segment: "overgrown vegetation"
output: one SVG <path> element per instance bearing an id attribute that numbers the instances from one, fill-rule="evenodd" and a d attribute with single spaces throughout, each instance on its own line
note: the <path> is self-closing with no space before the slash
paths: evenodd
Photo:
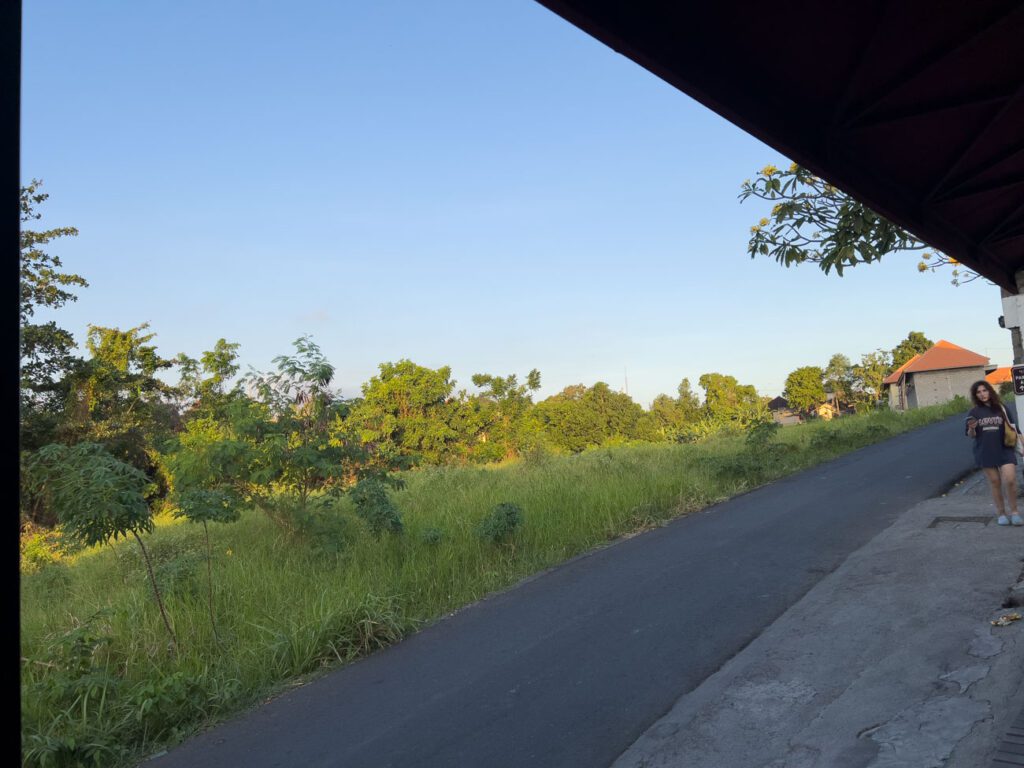
<path id="1" fill-rule="evenodd" d="M 296 339 L 293 352 L 274 359 L 274 370 L 239 376 L 239 346 L 221 339 L 198 358 L 161 356 L 146 323 L 126 330 L 89 326 L 85 358 L 76 357 L 73 337 L 54 323 L 36 324 L 36 309 L 59 310 L 85 282 L 42 248 L 78 231 L 67 227 L 21 234 L 21 434 L 22 693 L 24 760 L 30 766 L 119 765 L 254 700 L 274 687 L 394 642 L 415 628 L 516 580 L 625 533 L 637 531 L 822 460 L 963 408 L 964 404 L 901 415 L 879 410 L 882 377 L 928 340 L 914 333 L 892 351 L 862 356 L 859 366 L 836 354 L 825 369 L 804 365 L 786 383 L 794 405 L 807 411 L 828 392 L 839 409 L 851 403 L 865 415 L 781 431 L 768 410 L 768 399 L 730 375 L 710 371 L 699 378 L 703 401 L 684 378 L 675 396 L 659 395 L 648 410 L 602 382 L 574 385 L 535 404 L 541 373 L 472 376 L 477 393 L 458 390 L 448 367 L 429 369 L 407 360 L 383 363 L 357 397 L 345 397 L 333 387 L 334 367 L 310 337 Z M 35 181 L 21 192 L 22 223 L 34 222 L 45 196 Z"/>
<path id="2" fill-rule="evenodd" d="M 964 402 L 902 414 L 883 412 L 785 429 L 766 425 L 696 444 L 655 444 L 593 449 L 575 456 L 543 455 L 490 468 L 437 466 L 402 474 L 406 486 L 387 497 L 402 519 L 402 537 L 360 522 L 357 494 L 314 493 L 313 498 L 347 531 L 344 547 L 319 547 L 315 536 L 293 538 L 254 506 L 241 509 L 239 520 L 210 527 L 208 532 L 167 515 L 160 517 L 150 543 L 154 571 L 179 637 L 179 654 L 170 656 L 159 612 L 147 589 L 146 564 L 126 542 L 94 547 L 35 568 L 22 582 L 23 732 L 27 765 L 114 765 L 124 763 L 251 703 L 288 680 L 309 675 L 390 644 L 420 626 L 529 575 L 624 534 L 655 525 L 812 464 L 965 409 Z M 217 627 L 211 626 L 205 583 L 207 557 L 212 555 Z"/>

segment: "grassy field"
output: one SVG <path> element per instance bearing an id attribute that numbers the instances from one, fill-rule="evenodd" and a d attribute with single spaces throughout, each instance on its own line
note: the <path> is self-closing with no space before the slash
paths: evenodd
<path id="1" fill-rule="evenodd" d="M 219 641 L 212 631 L 207 603 L 205 544 L 201 527 L 164 518 L 148 539 L 180 648 L 172 655 L 137 546 L 131 541 L 89 550 L 24 575 L 21 584 L 23 748 L 26 766 L 123 765 L 310 676 L 388 645 L 445 614 L 574 555 L 887 437 L 966 410 L 961 402 L 899 415 L 888 411 L 783 429 L 759 442 L 735 435 L 689 445 L 661 444 L 605 448 L 570 457 L 539 454 L 506 465 L 484 468 L 433 468 L 407 473 L 406 488 L 394 496 L 405 522 L 405 535 L 375 540 L 364 531 L 344 501 L 335 511 L 351 521 L 340 553 L 286 537 L 266 518 L 253 510 L 231 525 L 212 526 L 214 593 Z M 523 524 L 509 541 L 498 545 L 481 540 L 476 528 L 490 509 L 502 502 L 513 502 L 523 510 Z"/>

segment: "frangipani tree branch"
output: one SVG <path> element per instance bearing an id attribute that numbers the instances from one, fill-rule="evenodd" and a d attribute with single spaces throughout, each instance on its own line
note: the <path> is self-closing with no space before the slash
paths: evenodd
<path id="1" fill-rule="evenodd" d="M 877 261 L 889 253 L 923 251 L 923 258 L 917 266 L 922 273 L 952 266 L 952 283 L 957 285 L 975 280 L 979 275 L 965 268 L 949 256 L 936 252 L 913 235 L 804 168 L 794 163 L 784 171 L 773 165 L 763 167 L 753 180 L 745 180 L 741 186 L 740 201 L 754 198 L 774 203 L 769 215 L 750 228 L 748 252 L 752 256 L 769 256 L 786 267 L 805 262 L 816 263 L 827 275 L 833 270 L 841 276 L 845 268 Z"/>

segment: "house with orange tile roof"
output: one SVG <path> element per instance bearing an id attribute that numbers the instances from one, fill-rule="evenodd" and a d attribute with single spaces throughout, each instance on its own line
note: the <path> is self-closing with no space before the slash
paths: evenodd
<path id="1" fill-rule="evenodd" d="M 947 341 L 940 340 L 925 352 L 912 357 L 883 380 L 883 389 L 887 386 L 890 409 L 902 411 L 947 402 L 959 395 L 967 397 L 972 383 L 985 378 L 987 371 L 992 369 L 988 358 Z"/>
<path id="2" fill-rule="evenodd" d="M 998 391 L 1001 385 L 1008 383 L 1012 383 L 1012 374 L 1010 366 L 996 368 L 986 375 L 985 379 Z"/>

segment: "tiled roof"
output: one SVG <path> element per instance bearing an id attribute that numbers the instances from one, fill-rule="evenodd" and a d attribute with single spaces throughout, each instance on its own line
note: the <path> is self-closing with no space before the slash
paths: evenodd
<path id="1" fill-rule="evenodd" d="M 978 354 L 944 340 L 940 340 L 906 367 L 904 373 L 911 373 L 972 367 L 983 367 L 989 365 L 989 358 Z"/>
<path id="2" fill-rule="evenodd" d="M 973 367 L 985 367 L 990 363 L 988 358 L 947 341 L 940 340 L 922 354 L 916 355 L 894 371 L 883 380 L 883 384 L 896 384 L 907 373 L 913 373 Z"/>
<path id="3" fill-rule="evenodd" d="M 999 367 L 987 374 L 985 378 L 990 384 L 997 386 L 1001 384 L 1012 380 L 1011 368 L 1007 366 L 1008 367 Z"/>
<path id="4" fill-rule="evenodd" d="M 916 353 L 914 356 L 904 363 L 883 380 L 883 385 L 890 384 L 897 384 L 906 368 L 912 363 L 919 359 L 921 355 Z"/>

